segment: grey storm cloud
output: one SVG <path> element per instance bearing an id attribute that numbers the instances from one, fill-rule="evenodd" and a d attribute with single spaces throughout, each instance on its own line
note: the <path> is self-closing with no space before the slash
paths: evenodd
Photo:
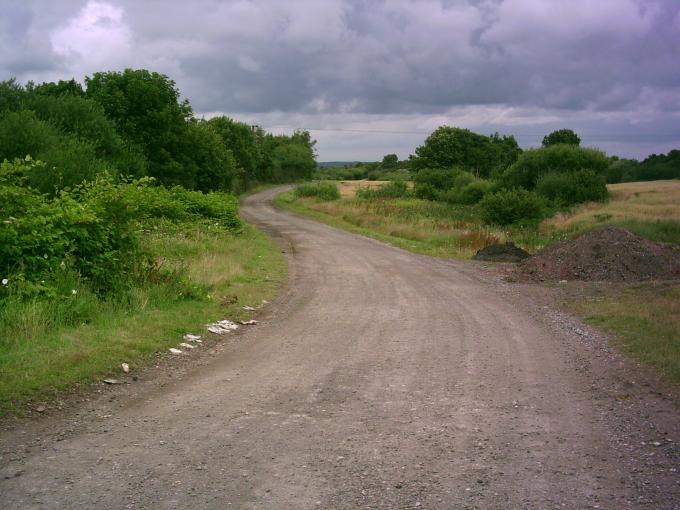
<path id="1" fill-rule="evenodd" d="M 277 121 L 284 112 L 302 122 L 350 127 L 375 121 L 387 130 L 425 131 L 438 121 L 454 121 L 507 131 L 514 126 L 551 125 L 566 121 L 625 143 L 639 128 L 668 137 L 669 129 L 680 139 L 680 2 L 673 0 L 442 0 L 308 0 L 166 1 L 108 0 L 24 1 L 0 0 L 0 77 L 39 81 L 83 76 L 99 70 L 141 67 L 163 72 L 173 78 L 198 112 L 225 112 Z"/>

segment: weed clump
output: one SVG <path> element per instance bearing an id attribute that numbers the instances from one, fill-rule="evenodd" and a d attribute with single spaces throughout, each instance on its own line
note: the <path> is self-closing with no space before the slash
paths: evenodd
<path id="1" fill-rule="evenodd" d="M 483 221 L 488 224 L 507 225 L 517 223 L 528 223 L 537 222 L 545 216 L 547 209 L 546 202 L 544 198 L 533 192 L 522 189 L 513 189 L 509 190 L 503 190 L 485 195 L 479 205 Z"/>
<path id="2" fill-rule="evenodd" d="M 306 183 L 300 184 L 295 187 L 294 192 L 297 197 L 314 197 L 321 201 L 330 201 L 340 199 L 340 193 L 336 183 L 330 182 L 314 182 L 312 183 Z"/>

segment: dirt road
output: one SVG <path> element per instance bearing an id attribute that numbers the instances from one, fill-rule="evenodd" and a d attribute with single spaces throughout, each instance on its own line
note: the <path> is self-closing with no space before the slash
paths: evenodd
<path id="1" fill-rule="evenodd" d="M 643 387 L 626 362 L 607 350 L 599 338 L 558 313 L 537 305 L 525 287 L 508 285 L 472 263 L 438 260 L 419 256 L 273 209 L 268 203 L 275 190 L 248 197 L 242 209 L 246 217 L 280 238 L 291 262 L 291 280 L 280 299 L 263 314 L 260 324 L 240 334 L 184 374 L 161 387 L 156 381 L 139 382 L 136 390 L 117 388 L 63 416 L 15 425 L 2 433 L 1 507 L 9 508 L 680 508 L 677 411 L 670 400 Z"/>

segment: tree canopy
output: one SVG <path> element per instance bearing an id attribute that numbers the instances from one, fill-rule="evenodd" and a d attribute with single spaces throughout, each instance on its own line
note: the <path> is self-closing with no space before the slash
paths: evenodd
<path id="1" fill-rule="evenodd" d="M 552 132 L 544 137 L 542 143 L 542 147 L 548 147 L 554 145 L 560 144 L 564 144 L 578 146 L 580 145 L 580 138 L 573 130 L 569 129 L 561 129 Z"/>

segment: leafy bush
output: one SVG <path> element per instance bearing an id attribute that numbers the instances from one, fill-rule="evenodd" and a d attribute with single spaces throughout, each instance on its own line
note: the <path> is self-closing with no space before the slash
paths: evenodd
<path id="1" fill-rule="evenodd" d="M 480 209 L 483 221 L 488 224 L 508 225 L 514 223 L 531 223 L 541 219 L 546 212 L 546 207 L 545 200 L 534 192 L 521 189 L 515 189 L 511 190 L 503 190 L 485 195 L 479 204 Z"/>
<path id="2" fill-rule="evenodd" d="M 597 174 L 603 174 L 609 165 L 609 161 L 605 154 L 598 150 L 563 144 L 559 144 L 543 148 L 527 150 L 503 173 L 501 181 L 505 186 L 510 188 L 519 187 L 530 190 L 534 188 L 541 175 L 553 172 L 558 173 L 574 172 L 585 169 L 591 170 Z"/>
<path id="3" fill-rule="evenodd" d="M 136 279 L 145 278 L 155 269 L 151 256 L 141 248 L 139 232 L 149 227 L 149 219 L 162 218 L 176 221 L 210 219 L 231 230 L 237 230 L 241 227 L 236 200 L 233 196 L 220 193 L 203 194 L 179 188 L 168 189 L 153 185 L 153 179 L 117 183 L 105 174 L 52 198 L 24 185 L 30 174 L 45 165 L 28 159 L 2 163 L 0 168 L 0 275 L 9 282 L 0 288 L 0 298 L 9 296 L 56 295 L 60 288 L 57 282 L 76 279 L 97 293 L 115 293 Z"/>
<path id="4" fill-rule="evenodd" d="M 294 191 L 295 195 L 299 197 L 315 197 L 321 201 L 330 201 L 340 199 L 340 193 L 336 184 L 329 182 L 315 182 L 313 183 L 305 183 L 297 185 Z"/>
<path id="5" fill-rule="evenodd" d="M 406 183 L 402 181 L 393 181 L 382 186 L 373 188 L 358 188 L 356 195 L 359 198 L 369 200 L 373 199 L 398 198 L 404 198 L 410 196 L 410 191 Z"/>
<path id="6" fill-rule="evenodd" d="M 539 179 L 536 186 L 536 193 L 550 199 L 553 203 L 559 207 L 565 207 L 580 203 L 592 201 L 603 201 L 607 199 L 608 193 L 604 177 L 596 174 L 591 170 L 580 170 L 580 171 L 569 173 L 550 173 L 542 175 Z"/>
<path id="7" fill-rule="evenodd" d="M 427 168 L 419 171 L 414 177 L 414 181 L 417 190 L 419 185 L 429 185 L 440 191 L 444 191 L 453 187 L 459 172 L 453 168 L 445 169 L 435 169 Z"/>
<path id="8" fill-rule="evenodd" d="M 459 188 L 453 188 L 449 190 L 442 195 L 442 199 L 448 203 L 457 204 L 472 205 L 477 203 L 488 193 L 493 189 L 494 185 L 491 181 L 479 179 L 477 179 Z"/>

